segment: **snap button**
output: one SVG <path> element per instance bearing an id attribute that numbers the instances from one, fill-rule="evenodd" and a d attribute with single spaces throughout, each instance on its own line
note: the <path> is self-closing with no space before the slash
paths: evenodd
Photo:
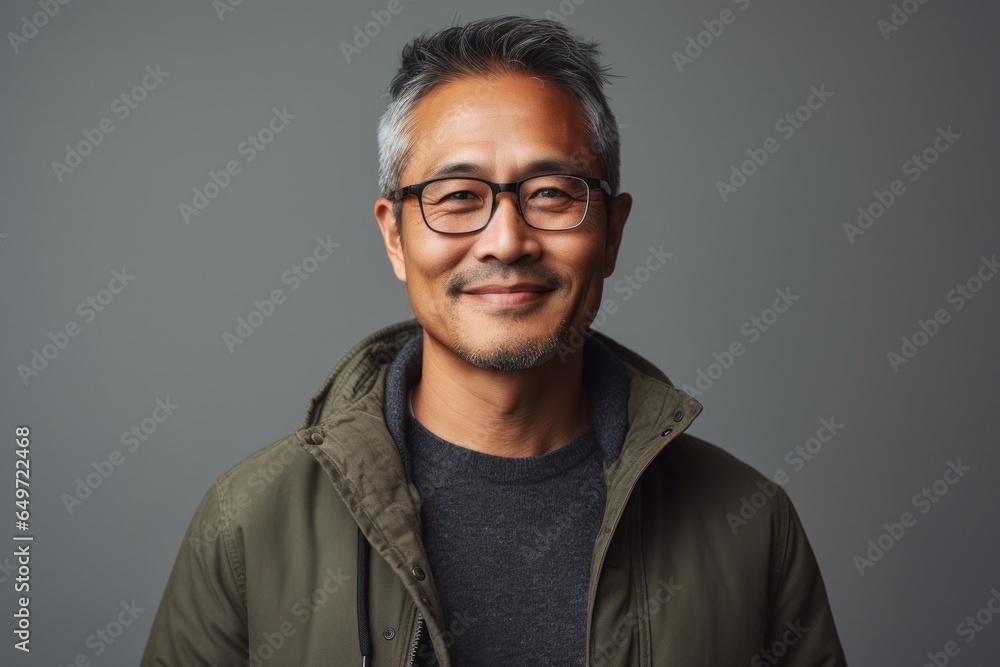
<path id="1" fill-rule="evenodd" d="M 322 444 L 324 440 L 323 435 L 319 432 L 313 432 L 310 437 L 310 442 L 313 444 L 318 445 Z"/>
<path id="2" fill-rule="evenodd" d="M 416 579 L 421 581 L 425 579 L 425 573 L 423 569 L 419 566 L 414 566 L 411 571 L 413 575 Z"/>
<path id="3" fill-rule="evenodd" d="M 429 606 L 430 602 L 429 598 L 425 597 L 421 597 L 421 602 L 425 603 L 424 604 Z"/>
<path id="4" fill-rule="evenodd" d="M 392 640 L 395 636 L 395 632 L 394 628 L 390 627 L 384 630 L 382 634 L 386 640 Z"/>
<path id="5" fill-rule="evenodd" d="M 684 415 L 685 414 L 681 411 L 679 410 L 674 413 L 673 418 L 674 422 L 679 422 L 683 419 Z"/>
<path id="6" fill-rule="evenodd" d="M 672 427 L 667 427 L 661 434 L 661 436 L 666 436 L 672 432 Z"/>

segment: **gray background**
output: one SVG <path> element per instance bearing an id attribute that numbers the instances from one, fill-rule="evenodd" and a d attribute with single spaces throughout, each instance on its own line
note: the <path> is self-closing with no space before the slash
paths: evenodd
<path id="1" fill-rule="evenodd" d="M 995 665 L 1000 654 L 1000 621 L 965 642 L 955 626 L 984 607 L 1000 577 L 997 464 L 1000 280 L 991 280 L 959 311 L 945 296 L 1000 250 L 995 183 L 998 150 L 995 6 L 985 1 L 928 1 L 886 40 L 876 22 L 889 19 L 894 3 L 771 0 L 651 3 L 594 1 L 491 4 L 402 0 L 404 9 L 348 63 L 341 49 L 387 2 L 340 4 L 246 0 L 220 17 L 210 0 L 179 2 L 69 2 L 15 52 L 8 36 L 1 46 L 3 148 L 0 254 L 2 435 L 8 449 L 1 501 L 13 503 L 14 426 L 32 427 L 32 653 L 16 652 L 5 629 L 2 664 L 63 665 L 82 652 L 96 665 L 135 665 L 191 512 L 214 478 L 240 459 L 294 429 L 315 389 L 344 352 L 374 329 L 411 316 L 404 287 L 391 273 L 370 207 L 377 196 L 375 126 L 401 47 L 413 34 L 496 13 L 558 16 L 582 36 L 597 38 L 617 77 L 609 91 L 623 129 L 623 188 L 636 198 L 616 272 L 604 289 L 620 308 L 598 328 L 653 360 L 678 386 L 689 385 L 735 340 L 747 349 L 699 398 L 706 408 L 690 430 L 769 474 L 781 469 L 819 559 L 848 658 L 853 665 L 921 665 L 950 640 L 962 648 L 955 665 Z M 725 202 L 715 185 L 770 135 L 781 148 Z M 894 371 L 886 357 L 941 307 L 951 318 L 913 359 Z M 232 353 L 222 337 L 277 287 L 288 299 Z M 907 189 L 874 225 L 849 243 L 844 227 L 897 177 Z M 918 522 L 862 576 L 853 559 L 907 510 Z M 243 170 L 187 225 L 178 208 L 233 158 Z M 107 116 L 116 128 L 60 182 L 51 166 Z M 920 514 L 911 499 L 958 459 L 971 469 L 928 513 Z M 133 600 L 146 610 L 99 657 L 86 640 Z M 932 144 L 940 126 L 961 136 L 915 183 L 901 171 L 903 163 Z M 275 106 L 296 116 L 251 163 L 237 152 L 238 144 L 267 124 Z M 753 343 L 740 329 L 786 287 L 801 298 Z M 71 514 L 62 499 L 117 448 L 124 462 Z M 672 57 L 727 7 L 736 18 L 681 72 Z M 294 292 L 280 279 L 327 235 L 340 247 Z M 81 332 L 26 384 L 17 371 L 71 320 Z M 119 435 L 152 415 L 158 398 L 180 405 L 134 453 L 123 449 Z M 661 245 L 674 256 L 627 300 L 612 288 Z M 806 102 L 813 84 L 834 94 L 790 139 L 776 131 L 775 122 Z M 123 268 L 136 278 L 89 324 L 76 310 Z M 784 457 L 815 434 L 824 416 L 845 425 L 799 472 Z M 122 121 L 110 106 L 157 65 L 170 74 Z M 2 33 L 19 32 L 38 4 L 15 0 L 0 9 Z M 10 627 L 15 597 L 10 571 L 2 570 L 0 605 Z M 14 549 L 0 546 L 0 565 Z"/>

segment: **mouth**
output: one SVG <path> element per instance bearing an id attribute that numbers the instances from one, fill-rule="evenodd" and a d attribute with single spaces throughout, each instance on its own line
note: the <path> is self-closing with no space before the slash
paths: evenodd
<path id="1" fill-rule="evenodd" d="M 464 294 L 479 302 L 489 304 L 509 306 L 534 304 L 543 300 L 546 295 L 554 291 L 553 287 L 546 285 L 527 283 L 518 283 L 510 285 L 490 284 L 465 290 Z"/>

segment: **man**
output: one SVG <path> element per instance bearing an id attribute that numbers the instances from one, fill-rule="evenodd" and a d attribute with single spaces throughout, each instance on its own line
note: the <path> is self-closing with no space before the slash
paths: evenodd
<path id="1" fill-rule="evenodd" d="M 330 373 L 295 433 L 255 453 L 222 475 L 206 494 L 189 527 L 154 623 L 142 665 L 596 665 L 824 665 L 845 665 L 820 572 L 798 518 L 784 490 L 721 450 L 684 433 L 703 407 L 644 358 L 588 327 L 600 308 L 603 280 L 612 275 L 632 199 L 619 191 L 619 139 L 615 120 L 602 91 L 605 74 L 595 44 L 581 42 L 553 21 L 500 16 L 415 39 L 405 49 L 378 132 L 381 191 L 373 211 L 394 273 L 406 286 L 415 318 L 377 331 L 356 345 Z M 734 527 L 726 518 L 756 491 L 769 498 L 754 518 Z"/>

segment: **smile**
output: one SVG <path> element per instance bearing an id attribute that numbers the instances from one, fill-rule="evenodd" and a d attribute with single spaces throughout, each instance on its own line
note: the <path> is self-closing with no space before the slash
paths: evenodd
<path id="1" fill-rule="evenodd" d="M 503 292 L 489 292 L 467 293 L 464 295 L 482 303 L 495 305 L 510 306 L 529 305 L 541 302 L 552 290 L 546 291 L 525 291 Z"/>

